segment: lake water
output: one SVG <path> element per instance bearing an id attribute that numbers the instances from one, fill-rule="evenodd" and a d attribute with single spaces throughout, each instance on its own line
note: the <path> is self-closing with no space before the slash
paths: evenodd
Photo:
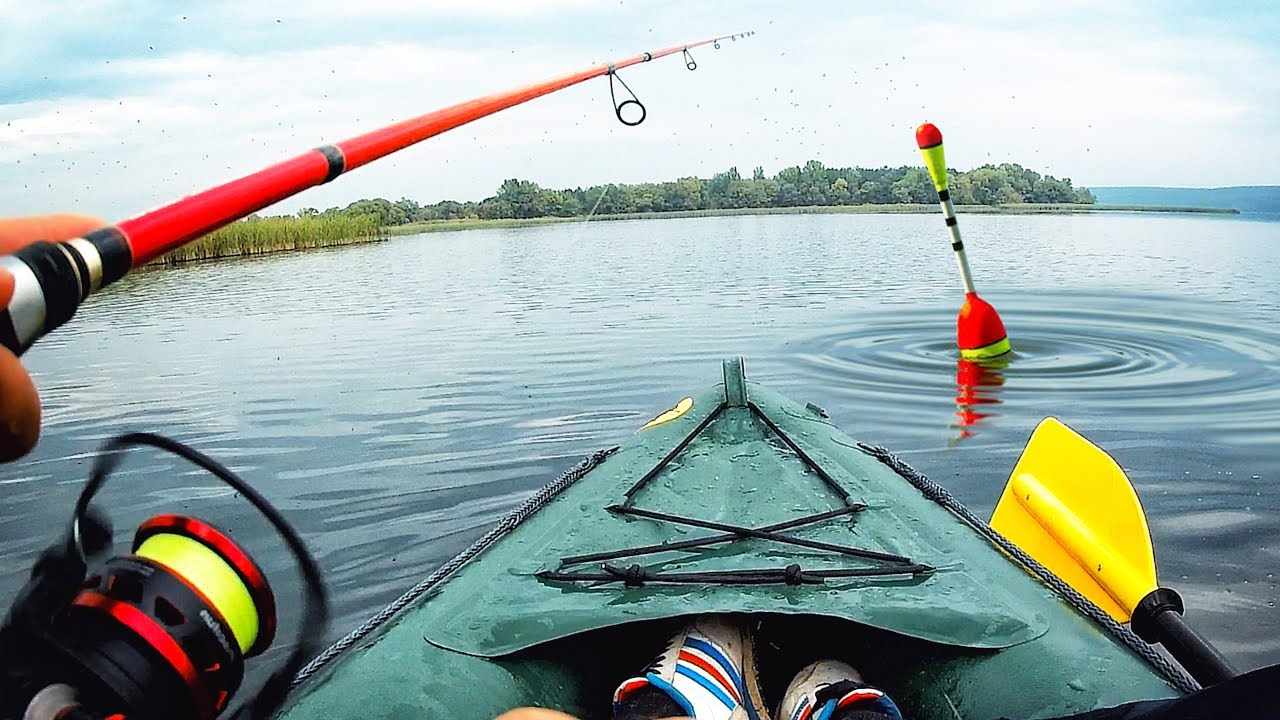
<path id="1" fill-rule="evenodd" d="M 607 222 L 401 237 L 385 243 L 140 272 L 94 300 L 26 356 L 44 398 L 47 422 L 42 443 L 29 460 L 0 468 L 0 597 L 11 597 L 36 552 L 61 528 L 101 441 L 127 429 L 168 433 L 228 463 L 269 496 L 301 530 L 325 572 L 336 613 L 331 635 L 338 636 L 460 550 L 531 492 L 590 451 L 617 443 L 679 397 L 718 382 L 721 357 L 744 354 L 750 377 L 824 409 L 854 437 L 890 447 L 985 516 L 991 511 L 1022 445 L 1039 419 L 1055 414 L 1112 452 L 1131 475 L 1147 508 L 1162 580 L 1183 592 L 1190 620 L 1245 669 L 1280 660 L 1280 287 L 1280 223 L 1227 218 L 1114 214 L 1074 216 L 969 216 L 961 218 L 979 290 L 1001 311 L 1018 354 L 1006 368 L 976 373 L 958 366 L 952 340 L 961 291 L 944 227 L 933 215 L 802 215 Z M 139 453 L 101 495 L 121 532 L 159 510 L 193 513 L 230 529 L 278 577 L 287 637 L 292 581 L 283 549 L 235 498 L 206 478 L 154 454 Z"/>

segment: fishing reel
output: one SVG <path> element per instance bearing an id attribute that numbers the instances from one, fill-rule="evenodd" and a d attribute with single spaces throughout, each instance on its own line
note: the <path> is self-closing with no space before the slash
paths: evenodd
<path id="1" fill-rule="evenodd" d="M 108 443 L 78 501 L 66 537 L 43 552 L 0 629 L 0 718 L 36 720 L 211 720 L 223 714 L 243 679 L 246 660 L 260 656 L 275 640 L 277 621 L 275 596 L 260 566 L 228 535 L 205 521 L 178 515 L 159 515 L 144 522 L 135 531 L 130 553 L 101 560 L 111 549 L 111 524 L 89 504 L 128 446 L 149 445 L 171 451 L 202 467 L 236 489 L 267 518 L 287 544 L 302 572 L 306 590 L 298 644 L 253 700 L 241 706 L 240 715 L 263 719 L 279 708 L 298 669 L 317 652 L 327 624 L 327 602 L 317 567 L 295 532 L 266 500 L 223 466 L 184 445 L 159 436 L 135 432 Z"/>

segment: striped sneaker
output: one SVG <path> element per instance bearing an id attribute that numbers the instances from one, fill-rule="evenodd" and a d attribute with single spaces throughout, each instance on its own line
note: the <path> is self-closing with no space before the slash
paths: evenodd
<path id="1" fill-rule="evenodd" d="M 709 615 L 701 617 L 672 638 L 663 652 L 648 666 L 643 674 L 623 682 L 616 691 L 613 698 L 615 717 L 631 716 L 627 707 L 658 690 L 673 702 L 683 714 L 696 720 L 737 720 L 757 717 L 753 707 L 746 706 L 749 687 L 743 676 L 751 674 L 752 658 L 751 636 L 741 626 L 722 616 Z"/>
<path id="2" fill-rule="evenodd" d="M 821 660 L 802 669 L 788 687 L 775 716 L 776 720 L 829 720 L 840 717 L 861 719 L 886 718 L 893 720 L 902 720 L 902 715 L 892 700 L 883 692 L 865 684 L 857 671 L 847 664 L 832 660 Z"/>

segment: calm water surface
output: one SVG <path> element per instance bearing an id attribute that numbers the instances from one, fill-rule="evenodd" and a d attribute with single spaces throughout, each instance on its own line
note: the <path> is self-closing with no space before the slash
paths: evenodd
<path id="1" fill-rule="evenodd" d="M 25 356 L 44 397 L 47 422 L 40 448 L 25 462 L 0 468 L 0 596 L 10 598 L 34 556 L 64 522 L 99 443 L 122 430 L 146 429 L 174 436 L 226 461 L 268 495 L 302 531 L 325 572 L 335 608 L 335 638 L 457 552 L 536 488 L 591 450 L 617 443 L 673 400 L 717 382 L 721 357 L 745 354 L 750 377 L 822 406 L 853 436 L 891 447 L 984 515 L 990 512 L 1021 447 L 1039 418 L 1055 414 L 1111 451 L 1131 474 L 1147 508 L 1163 582 L 1183 591 L 1191 620 L 1244 668 L 1280 661 L 1280 294 L 1280 223 L 1218 218 L 1127 215 L 963 218 L 979 290 L 1001 310 L 1018 353 L 1008 367 L 980 371 L 958 366 L 952 341 L 961 292 L 942 224 L 935 216 L 825 215 L 612 222 L 404 237 L 386 243 L 140 273 L 83 307 L 79 317 Z M 293 588 L 284 550 L 235 498 L 205 478 L 159 456 L 141 453 L 127 463 L 102 495 L 122 532 L 160 509 L 195 513 L 233 530 L 278 579 L 287 624 Z"/>

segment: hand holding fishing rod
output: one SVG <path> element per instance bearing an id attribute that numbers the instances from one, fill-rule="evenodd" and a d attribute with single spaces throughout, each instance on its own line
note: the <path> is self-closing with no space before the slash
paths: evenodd
<path id="1" fill-rule="evenodd" d="M 12 352 L 6 347 L 0 347 L 0 464 L 21 457 L 33 448 L 38 438 L 41 412 L 37 391 L 29 374 Z M 9 254 L 39 240 L 57 241 L 68 240 L 102 226 L 104 222 L 96 218 L 81 215 L 59 214 L 34 217 L 0 219 L 0 254 Z M 6 301 L 12 290 L 11 277 L 0 271 L 0 304 Z"/>
<path id="2" fill-rule="evenodd" d="M 958 315 L 957 338 L 961 356 L 966 359 L 981 359 L 997 357 L 1011 351 L 1011 347 L 1004 325 L 994 308 L 977 294 L 958 226 L 958 222 L 948 188 L 945 157 L 941 132 L 930 122 L 917 127 L 916 139 L 938 194 L 939 200 L 951 238 L 965 293 L 965 300 Z"/>
<path id="3" fill-rule="evenodd" d="M 317 652 L 328 622 L 327 598 L 318 567 L 295 530 L 261 494 L 219 463 L 180 443 L 156 435 L 134 433 L 111 440 L 99 456 L 64 537 L 44 550 L 0 625 L 0 718 L 39 720 L 104 720 L 125 717 L 135 720 L 210 720 L 224 711 L 241 683 L 245 667 L 265 664 L 255 658 L 273 644 L 276 632 L 276 602 L 266 575 L 242 547 L 214 526 L 191 516 L 156 515 L 137 529 L 130 553 L 109 558 L 112 534 L 110 519 L 90 503 L 127 448 L 150 444 L 191 461 L 234 489 L 267 519 L 297 562 L 304 584 L 294 648 L 281 660 L 259 693 L 241 708 L 243 718 L 263 720 L 280 708 L 298 670 Z M 40 404 L 30 376 L 8 348 L 0 347 L 0 463 L 22 456 L 33 447 L 39 432 Z M 84 216 L 54 215 L 0 220 L 0 248 L 14 252 L 42 238 L 56 241 L 75 237 L 104 223 Z"/>

